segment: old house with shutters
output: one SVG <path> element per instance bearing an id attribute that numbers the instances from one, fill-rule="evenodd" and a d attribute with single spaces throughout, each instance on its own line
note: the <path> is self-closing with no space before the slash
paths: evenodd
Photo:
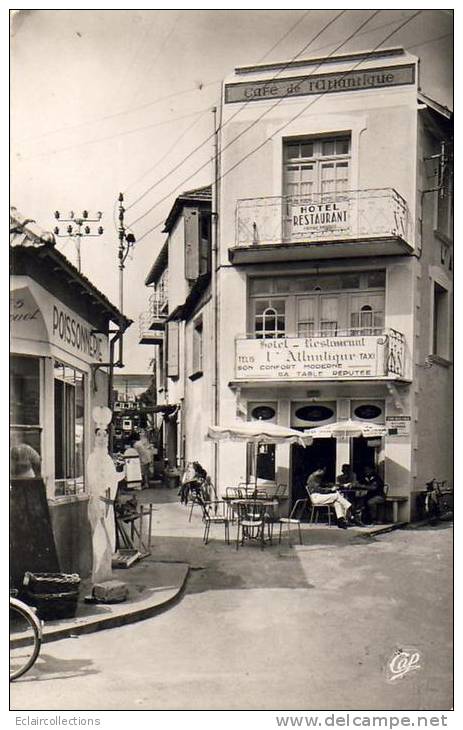
<path id="1" fill-rule="evenodd" d="M 160 421 L 165 456 L 170 466 L 183 466 L 185 460 L 198 460 L 210 465 L 210 446 L 204 442 L 202 424 L 212 417 L 210 392 L 212 367 L 209 334 L 212 330 L 211 295 L 211 186 L 182 193 L 175 201 L 165 223 L 166 240 L 144 283 L 154 289 L 149 299 L 149 310 L 140 317 L 140 343 L 154 346 L 156 388 L 158 404 L 166 407 Z"/>

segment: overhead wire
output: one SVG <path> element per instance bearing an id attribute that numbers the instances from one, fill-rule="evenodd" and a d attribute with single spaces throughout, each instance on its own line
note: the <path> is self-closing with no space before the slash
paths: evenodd
<path id="1" fill-rule="evenodd" d="M 292 33 L 294 29 L 302 23 L 305 18 L 311 11 L 307 10 L 288 30 L 256 63 L 260 63 L 266 58 Z M 180 136 L 169 149 L 167 153 L 160 158 L 156 163 L 139 178 L 130 184 L 124 193 L 142 179 L 160 164 L 184 137 L 188 131 L 191 131 L 192 127 L 190 128 L 180 135 Z M 139 197 L 128 206 L 127 206 L 125 210 L 129 210 L 157 186 L 158 186 L 162 180 L 158 180 Z M 214 137 L 215 132 L 214 132 L 199 144 L 195 149 L 191 151 L 190 156 L 191 156 Z M 172 174 L 173 170 L 169 170 L 168 177 Z M 185 158 L 182 163 L 183 165 L 187 158 Z M 198 119 L 193 126 L 200 120 Z"/>
<path id="2" fill-rule="evenodd" d="M 202 147 L 215 136 L 215 129 L 209 136 L 193 149 L 190 153 L 165 175 L 158 180 L 132 203 L 130 208 L 143 199 L 150 192 L 167 178 L 180 167 Z M 331 25 L 347 11 L 342 10 L 333 18 L 328 21 L 307 44 L 305 44 L 291 60 L 287 62 L 269 82 L 277 79 L 279 75 L 311 45 Z M 231 115 L 221 127 L 221 129 L 232 121 L 244 109 L 252 102 L 247 101 L 237 109 L 235 113 Z M 132 227 L 147 215 L 165 199 L 163 199 L 157 203 L 129 224 Z M 223 150 L 229 146 L 253 126 L 270 110 L 268 109 L 263 115 L 253 122 L 227 145 Z M 210 162 L 205 162 L 196 172 L 203 169 Z M 374 12 L 373 16 L 381 11 L 379 10 Z M 195 173 L 187 178 L 187 180 L 191 179 Z"/>
<path id="3" fill-rule="evenodd" d="M 185 164 L 188 160 L 208 143 L 216 135 L 214 130 L 188 153 L 179 163 L 168 171 L 165 175 L 158 179 L 147 189 L 136 198 L 130 205 L 126 207 L 126 212 L 132 208 L 142 200 L 151 192 L 169 177 L 178 169 Z M 285 35 L 276 42 L 257 62 L 258 64 L 267 57 L 292 31 L 296 25 L 295 23 L 285 34 Z M 240 107 L 237 110 L 227 121 L 229 124 L 250 102 L 246 102 Z M 333 21 L 329 21 L 308 45 L 314 41 Z M 303 16 L 299 19 L 297 24 L 300 24 L 310 11 L 306 11 Z M 294 58 L 301 54 L 308 47 L 306 45 Z M 335 19 L 341 15 L 347 11 L 341 11 Z M 283 68 L 277 75 L 282 72 Z"/>
<path id="4" fill-rule="evenodd" d="M 223 152 L 227 149 L 258 123 L 287 97 L 287 94 L 268 107 L 255 119 L 223 147 L 221 151 Z M 131 228 L 150 213 L 175 192 L 178 188 L 182 186 L 210 163 L 207 161 L 163 198 L 152 206 L 135 220 L 130 223 Z M 358 28 L 331 52 L 328 57 L 332 55 L 356 35 Z M 305 51 L 312 41 L 293 57 L 292 61 L 289 61 L 279 73 L 290 65 L 290 63 Z M 372 15 L 359 26 L 359 29 L 363 27 L 382 10 L 375 10 Z M 319 70 L 325 62 L 325 60 L 316 66 L 309 76 L 309 77 Z M 336 21 L 345 11 L 343 11 L 330 21 L 330 24 Z M 229 123 L 241 110 L 241 108 L 225 122 Z M 322 30 L 316 35 L 318 36 L 330 25 L 326 24 Z M 276 80 L 276 75 L 272 80 Z M 246 105 L 251 103 L 249 100 Z M 226 125 L 224 124 L 221 129 Z"/>
<path id="5" fill-rule="evenodd" d="M 176 98 L 221 83 L 222 77 L 211 81 L 207 81 L 199 86 L 197 83 L 190 87 L 158 97 L 140 105 L 131 107 L 123 110 L 75 124 L 47 131 L 35 136 L 18 140 L 16 144 L 22 144 L 45 138 L 54 134 L 65 133 L 86 126 L 95 124 L 139 111 L 150 107 L 172 98 Z M 307 11 L 290 29 L 257 63 L 259 63 L 267 57 L 290 33 L 298 25 L 302 22 L 306 14 L 313 11 Z M 369 34 L 386 27 L 396 24 L 399 20 L 394 20 L 374 27 L 358 34 L 359 35 Z M 420 44 L 416 44 L 412 46 L 407 46 L 410 48 L 427 44 L 453 35 L 452 33 L 448 33 Z M 311 49 L 315 52 L 329 48 L 331 44 L 327 44 Z"/>
<path id="6" fill-rule="evenodd" d="M 102 142 L 107 141 L 132 134 L 168 124 L 172 124 L 174 122 L 190 118 L 204 111 L 208 111 L 211 107 L 207 107 L 200 110 L 196 110 L 191 113 L 173 118 L 155 122 L 151 124 L 117 133 L 96 139 L 87 141 L 45 152 L 39 152 L 35 154 L 22 156 L 22 159 L 32 159 L 36 157 L 49 156 L 81 147 Z"/>
<path id="7" fill-rule="evenodd" d="M 17 144 L 22 144 L 37 140 L 51 135 L 74 130 L 89 125 L 112 119 L 138 111 L 142 110 L 159 103 L 173 98 L 177 98 L 185 94 L 200 90 L 209 86 L 220 84 L 222 79 L 218 79 L 202 84 L 200 89 L 196 83 L 193 87 L 159 97 L 149 102 L 107 115 L 91 120 L 45 132 L 39 135 L 18 141 Z"/>
<path id="8" fill-rule="evenodd" d="M 218 181 L 222 180 L 225 176 L 229 174 L 247 159 L 261 148 L 274 136 L 280 132 L 303 114 L 312 106 L 322 98 L 324 97 L 327 92 L 322 92 L 313 100 L 295 115 L 290 118 L 286 123 L 276 130 L 260 144 L 254 148 L 218 177 Z M 406 25 L 423 12 L 419 10 L 407 19 L 397 28 L 384 38 L 351 69 L 339 75 L 341 79 L 367 60 L 370 55 Z M 183 186 L 187 182 L 198 172 L 206 166 L 204 165 L 181 183 L 172 191 L 157 203 L 160 204 L 172 195 L 178 188 Z M 164 225 L 164 219 L 149 229 L 136 240 L 140 242 L 150 233 Z M 333 51 L 334 54 L 339 47 Z M 347 38 L 342 45 L 347 42 Z"/>
<path id="9" fill-rule="evenodd" d="M 135 91 L 132 95 L 132 100 L 136 99 L 139 93 L 139 91 L 142 85 L 143 78 L 151 73 L 151 70 L 161 55 L 167 42 L 168 42 L 176 29 L 180 21 L 181 11 L 179 11 L 174 19 L 173 23 L 171 28 L 161 43 L 158 52 L 152 60 L 148 67 L 148 70 L 142 74 L 140 74 L 140 79 Z"/>
<path id="10" fill-rule="evenodd" d="M 194 128 L 204 117 L 210 110 L 209 106 L 199 113 L 197 119 L 182 132 L 162 156 L 147 170 L 138 178 L 130 183 L 123 192 L 125 196 L 127 192 L 163 162 L 187 134 L 191 132 Z M 132 207 L 133 204 L 124 209 L 127 211 Z"/>
<path id="11" fill-rule="evenodd" d="M 130 210 L 148 194 L 174 173 L 180 167 L 198 151 L 208 143 L 213 137 L 215 133 L 214 131 L 201 142 L 177 165 L 169 170 L 167 174 L 160 179 L 158 179 L 126 208 L 126 211 Z M 295 27 L 297 27 L 311 11 L 306 11 L 300 19 L 286 32 L 284 36 L 277 41 L 256 63 L 261 63 L 284 39 L 288 37 Z M 368 34 L 392 25 L 396 25 L 400 21 L 394 20 L 357 33 L 358 36 Z M 247 102 L 239 108 L 236 113 L 226 120 L 221 129 L 229 123 L 247 106 L 249 102 Z M 331 47 L 332 44 L 315 47 L 311 52 L 316 52 Z M 293 58 L 297 58 L 307 47 L 306 46 Z M 139 180 L 151 171 L 158 163 L 142 176 Z M 287 67 L 285 66 L 277 73 L 281 73 Z M 440 35 L 439 39 L 445 37 Z M 408 46 L 412 48 L 416 46 Z M 431 39 L 429 42 L 436 39 Z"/>

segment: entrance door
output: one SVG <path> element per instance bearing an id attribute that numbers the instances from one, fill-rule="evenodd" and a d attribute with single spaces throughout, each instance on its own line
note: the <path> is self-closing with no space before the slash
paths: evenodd
<path id="1" fill-rule="evenodd" d="M 292 500 L 293 504 L 297 499 L 306 497 L 305 484 L 309 475 L 320 465 L 326 466 L 326 480 L 334 483 L 336 475 L 336 440 L 333 438 L 324 438 L 320 439 L 314 439 L 313 444 L 308 447 L 303 447 L 296 444 L 292 446 Z"/>
<path id="2" fill-rule="evenodd" d="M 361 436 L 362 437 L 353 438 L 352 461 L 352 467 L 359 480 L 361 480 L 363 476 L 364 470 L 367 467 L 375 468 L 376 464 L 376 447 L 368 445 L 368 440 Z"/>

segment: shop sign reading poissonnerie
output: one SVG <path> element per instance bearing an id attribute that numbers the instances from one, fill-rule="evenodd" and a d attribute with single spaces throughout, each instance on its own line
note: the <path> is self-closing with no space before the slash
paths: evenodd
<path id="1" fill-rule="evenodd" d="M 259 339 L 240 338 L 236 340 L 235 375 L 236 379 L 330 379 L 344 377 L 376 377 L 384 375 L 385 363 L 385 338 L 376 336 L 354 336 L 350 337 L 312 337 L 302 338 L 298 337 Z"/>
<path id="2" fill-rule="evenodd" d="M 52 330 L 54 339 L 58 339 L 62 345 L 64 344 L 80 353 L 85 355 L 92 361 L 102 362 L 101 342 L 91 331 L 90 327 L 70 313 L 65 312 L 53 304 L 53 323 Z"/>
<path id="3" fill-rule="evenodd" d="M 376 88 L 385 88 L 413 84 L 415 83 L 415 65 L 392 66 L 372 69 L 320 74 L 311 74 L 300 77 L 277 78 L 265 81 L 259 81 L 225 84 L 225 103 L 256 101 L 276 98 L 293 97 L 320 94 L 346 92 Z"/>

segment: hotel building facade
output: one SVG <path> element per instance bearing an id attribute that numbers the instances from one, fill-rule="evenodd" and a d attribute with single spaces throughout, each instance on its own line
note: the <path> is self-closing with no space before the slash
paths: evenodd
<path id="1" fill-rule="evenodd" d="M 164 332 L 172 332 L 159 338 L 157 348 L 163 350 L 166 402 L 178 404 L 176 460 L 198 459 L 207 467 L 221 492 L 253 475 L 288 487 L 288 506 L 303 493 L 306 478 L 319 462 L 326 466 L 328 479 L 334 480 L 343 463 L 350 463 L 359 477 L 367 465 L 381 471 L 392 495 L 404 497 L 398 518 L 406 522 L 415 516 L 416 495 L 430 478 L 452 480 L 451 410 L 452 402 L 452 282 L 453 241 L 451 112 L 426 96 L 419 86 L 419 59 L 398 48 L 302 61 L 237 68 L 224 83 L 219 125 L 217 162 L 209 215 L 211 231 L 204 272 L 190 279 L 176 262 L 190 260 L 191 246 L 201 240 L 200 229 L 186 222 L 180 196 L 173 206 L 181 234 L 182 256 L 173 256 L 172 228 L 163 249 L 165 276 L 183 280 L 175 289 L 177 302 L 167 304 Z M 237 420 L 267 419 L 284 426 L 305 430 L 351 418 L 383 425 L 387 434 L 381 438 L 315 439 L 312 446 L 266 445 L 255 462 L 246 444 L 227 442 L 212 444 L 205 439 L 209 424 L 224 425 Z M 180 368 L 172 375 L 174 360 Z"/>

